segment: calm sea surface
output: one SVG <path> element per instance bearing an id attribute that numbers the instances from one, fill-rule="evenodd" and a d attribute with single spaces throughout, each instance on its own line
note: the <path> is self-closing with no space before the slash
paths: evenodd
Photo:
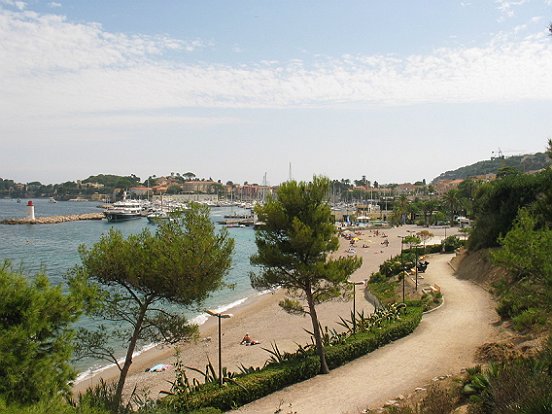
<path id="1" fill-rule="evenodd" d="M 0 260 L 10 259 L 17 269 L 21 265 L 27 275 L 32 276 L 43 268 L 53 284 L 63 283 L 63 274 L 72 266 L 80 263 L 77 249 L 80 244 L 91 245 L 98 241 L 101 235 L 113 227 L 119 230 L 125 235 L 137 233 L 147 227 L 154 232 L 156 227 L 143 218 L 119 223 L 109 223 L 105 220 L 97 221 L 80 221 L 56 224 L 30 225 L 0 225 Z M 206 304 L 206 307 L 226 310 L 257 294 L 250 286 L 248 273 L 252 269 L 248 258 L 255 252 L 254 231 L 249 228 L 229 228 L 230 236 L 236 240 L 232 268 L 226 278 L 227 283 L 236 285 L 234 289 L 226 289 L 214 293 Z M 99 212 L 96 202 L 64 202 L 50 203 L 45 199 L 33 199 L 36 217 Z M 13 199 L 0 199 L 0 219 L 26 216 L 27 200 L 21 199 L 20 204 Z M 99 361 L 89 360 L 76 363 L 77 369 L 84 371 L 105 364 Z M 213 208 L 211 216 L 214 221 L 222 219 L 223 215 L 230 212 L 230 208 Z M 199 323 L 205 322 L 205 316 L 188 312 L 188 317 Z M 83 318 L 78 325 L 93 327 L 93 322 Z M 235 213 L 242 213 L 237 209 Z"/>

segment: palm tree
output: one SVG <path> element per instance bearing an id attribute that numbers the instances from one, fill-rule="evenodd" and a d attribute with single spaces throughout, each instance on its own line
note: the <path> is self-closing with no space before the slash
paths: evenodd
<path id="1" fill-rule="evenodd" d="M 408 200 L 405 194 L 402 194 L 397 201 L 394 206 L 395 216 L 399 219 L 400 223 L 401 224 L 405 224 L 406 219 L 406 215 L 408 211 L 408 204 L 409 206 Z"/>
<path id="2" fill-rule="evenodd" d="M 429 226 L 433 212 L 436 208 L 436 204 L 435 200 L 431 199 L 427 199 L 429 200 L 424 200 L 420 202 L 420 206 L 423 214 L 424 216 L 424 225 L 425 227 L 429 227 Z"/>
<path id="3" fill-rule="evenodd" d="M 454 223 L 454 216 L 457 212 L 460 205 L 460 201 L 459 192 L 457 189 L 450 189 L 442 196 L 442 200 L 445 208 L 448 212 L 450 216 L 450 225 L 452 226 Z"/>

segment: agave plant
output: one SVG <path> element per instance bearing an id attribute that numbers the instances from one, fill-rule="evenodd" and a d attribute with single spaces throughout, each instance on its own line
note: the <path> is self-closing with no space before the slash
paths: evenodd
<path id="1" fill-rule="evenodd" d="M 262 349 L 270 354 L 270 358 L 265 362 L 265 366 L 271 364 L 276 363 L 280 363 L 290 359 L 293 355 L 289 353 L 280 351 L 276 343 L 277 342 L 271 342 L 271 349 L 265 348 L 260 348 Z"/>
<path id="2" fill-rule="evenodd" d="M 250 373 L 261 371 L 261 369 L 260 367 L 256 367 L 250 366 L 251 367 L 246 367 L 242 364 L 241 363 L 239 367 L 240 374 L 246 375 L 247 374 L 252 374 Z"/>
<path id="3" fill-rule="evenodd" d="M 295 343 L 298 347 L 295 353 L 295 355 L 305 357 L 313 353 L 315 349 L 315 344 L 313 343 L 303 346 L 297 343 Z"/>
<path id="4" fill-rule="evenodd" d="M 337 322 L 338 324 L 346 329 L 347 334 L 352 334 L 353 330 L 353 318 L 357 317 L 356 318 L 356 332 L 364 332 L 370 329 L 371 326 L 370 321 L 370 317 L 366 317 L 364 310 L 360 310 L 356 315 L 351 311 L 350 319 L 347 320 L 340 316 L 340 322 Z"/>
<path id="5" fill-rule="evenodd" d="M 324 346 L 330 346 L 339 344 L 344 343 L 349 334 L 348 332 L 338 332 L 335 328 L 329 329 L 326 325 L 323 329 L 319 322 L 319 328 L 322 333 L 322 341 Z M 305 330 L 311 337 L 311 341 L 314 345 L 314 333 L 306 329 Z"/>
<path id="6" fill-rule="evenodd" d="M 185 368 L 189 369 L 202 375 L 203 375 L 205 384 L 210 383 L 216 383 L 220 382 L 220 378 L 218 376 L 216 371 L 209 358 L 207 358 L 208 362 L 206 366 L 204 371 L 197 368 L 186 366 Z M 229 371 L 227 367 L 222 367 L 222 377 L 224 383 L 229 381 L 238 375 L 237 373 Z"/>
<path id="7" fill-rule="evenodd" d="M 492 378 L 496 378 L 499 374 L 503 366 L 500 364 L 490 363 L 487 369 L 482 370 L 480 365 L 467 370 L 469 377 L 462 390 L 462 393 L 468 396 L 473 400 L 476 401 L 480 400 L 481 395 L 488 391 L 490 384 Z"/>

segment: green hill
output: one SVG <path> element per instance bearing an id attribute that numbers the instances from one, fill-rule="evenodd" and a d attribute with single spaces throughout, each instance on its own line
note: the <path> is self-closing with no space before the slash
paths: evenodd
<path id="1" fill-rule="evenodd" d="M 530 154 L 507 157 L 498 157 L 488 160 L 482 161 L 450 171 L 444 172 L 434 179 L 433 182 L 444 180 L 465 179 L 470 177 L 488 174 L 495 174 L 501 167 L 513 167 L 523 172 L 539 170 L 550 165 L 550 161 L 544 152 L 543 153 Z"/>

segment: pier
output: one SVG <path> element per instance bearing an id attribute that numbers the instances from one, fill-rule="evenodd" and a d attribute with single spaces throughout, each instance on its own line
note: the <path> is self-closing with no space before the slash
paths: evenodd
<path id="1" fill-rule="evenodd" d="M 59 216 L 38 217 L 32 218 L 27 217 L 21 218 L 12 218 L 1 220 L 0 224 L 16 225 L 17 224 L 55 224 L 59 223 L 76 221 L 85 220 L 100 220 L 104 218 L 104 213 L 87 213 L 85 214 L 79 214 Z"/>

